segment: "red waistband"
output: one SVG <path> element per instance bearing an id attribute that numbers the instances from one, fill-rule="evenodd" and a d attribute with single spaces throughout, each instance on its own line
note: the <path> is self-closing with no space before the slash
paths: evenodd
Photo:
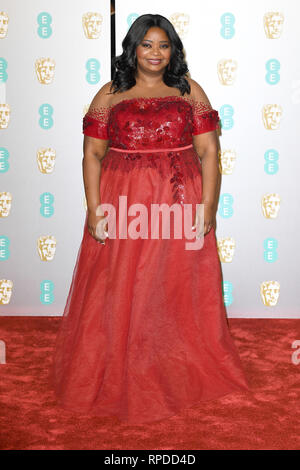
<path id="1" fill-rule="evenodd" d="M 158 152 L 177 151 L 187 149 L 193 147 L 193 144 L 189 144 L 189 145 L 181 147 L 166 148 L 162 148 L 158 149 L 157 148 L 153 149 L 131 150 L 127 149 L 123 149 L 112 147 L 109 148 L 112 150 L 114 150 L 119 152 L 128 153 L 147 153 Z"/>

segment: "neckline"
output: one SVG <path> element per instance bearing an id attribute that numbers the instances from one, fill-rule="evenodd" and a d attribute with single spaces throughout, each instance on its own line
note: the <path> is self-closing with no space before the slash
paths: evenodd
<path id="1" fill-rule="evenodd" d="M 127 103 L 137 101 L 161 100 L 173 98 L 177 98 L 185 100 L 187 100 L 187 98 L 192 99 L 191 97 L 185 97 L 181 95 L 167 95 L 169 96 L 159 97 L 136 97 L 124 99 L 120 101 L 119 102 L 109 106 L 112 109 L 122 103 Z"/>

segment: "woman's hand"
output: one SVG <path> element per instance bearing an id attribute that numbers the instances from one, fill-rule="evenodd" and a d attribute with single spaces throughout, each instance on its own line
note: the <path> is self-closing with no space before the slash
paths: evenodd
<path id="1" fill-rule="evenodd" d="M 99 243 L 104 244 L 105 244 L 105 240 L 108 236 L 107 231 L 108 230 L 107 225 L 107 221 L 106 216 L 102 215 L 96 215 L 97 211 L 97 210 L 88 210 L 87 227 L 89 232 Z"/>
<path id="2" fill-rule="evenodd" d="M 216 228 L 216 212 L 214 206 L 214 204 L 210 203 L 202 202 L 203 205 L 204 203 L 204 228 L 203 226 L 204 231 L 203 235 L 205 236 L 211 229 L 212 227 Z M 193 226 L 192 228 L 196 230 L 196 237 L 199 238 L 202 232 L 200 232 L 201 229 L 200 224 L 201 220 L 199 212 L 196 209 L 196 212 Z"/>

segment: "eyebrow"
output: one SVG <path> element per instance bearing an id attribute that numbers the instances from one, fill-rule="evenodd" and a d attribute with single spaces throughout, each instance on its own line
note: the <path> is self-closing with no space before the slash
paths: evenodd
<path id="1" fill-rule="evenodd" d="M 148 39 L 144 39 L 144 41 L 146 41 L 153 42 L 153 41 Z M 162 41 L 158 41 L 161 42 L 170 42 L 168 40 L 164 40 Z"/>

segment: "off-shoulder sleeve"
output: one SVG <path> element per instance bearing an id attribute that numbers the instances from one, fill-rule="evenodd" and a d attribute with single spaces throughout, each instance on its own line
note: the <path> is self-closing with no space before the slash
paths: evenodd
<path id="1" fill-rule="evenodd" d="M 83 134 L 100 139 L 107 140 L 109 139 L 109 119 L 111 107 L 111 96 L 112 94 L 110 88 L 112 82 L 108 82 L 101 87 L 94 97 L 91 103 L 87 112 L 83 118 L 82 128 Z"/>
<path id="2" fill-rule="evenodd" d="M 97 107 L 91 105 L 88 111 L 85 115 L 83 119 L 83 123 L 82 130 L 85 135 L 100 139 L 109 140 L 108 131 L 108 126 L 109 112 L 110 108 L 108 107 L 98 105 Z"/>
<path id="3" fill-rule="evenodd" d="M 215 130 L 219 127 L 219 123 L 220 119 L 217 110 L 213 109 L 207 96 L 205 92 L 198 82 L 190 78 L 188 80 L 191 87 L 191 100 L 190 100 L 192 108 L 192 135 L 196 135 Z"/>
<path id="4" fill-rule="evenodd" d="M 193 104 L 192 106 L 193 110 L 192 115 L 192 135 L 198 135 L 207 132 L 215 130 L 219 127 L 219 123 L 220 119 L 219 116 L 218 111 L 212 108 L 210 104 L 201 101 L 193 100 Z"/>

